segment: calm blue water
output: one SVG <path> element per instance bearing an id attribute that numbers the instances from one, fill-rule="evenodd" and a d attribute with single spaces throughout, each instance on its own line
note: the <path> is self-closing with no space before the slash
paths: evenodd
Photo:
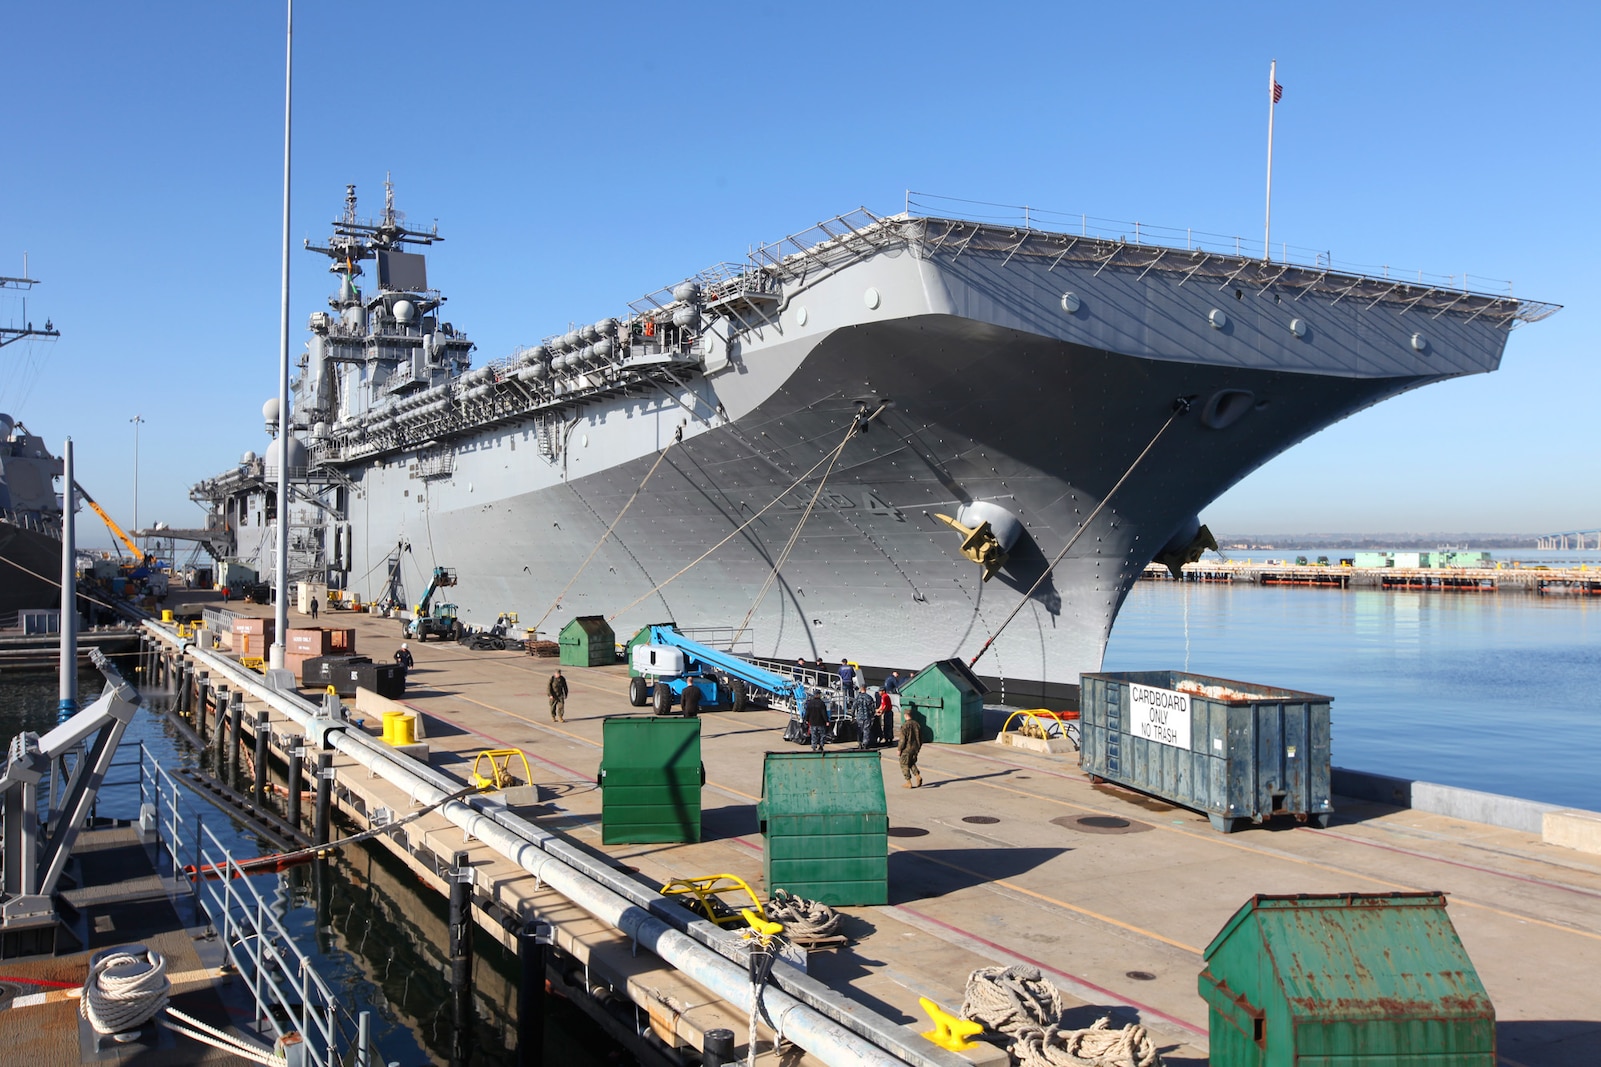
<path id="1" fill-rule="evenodd" d="M 1186 669 L 1200 673 L 1333 696 L 1334 765 L 1598 810 L 1601 802 L 1601 598 L 1539 597 L 1519 593 L 1461 594 L 1140 582 L 1119 615 L 1105 658 L 1105 670 Z"/>

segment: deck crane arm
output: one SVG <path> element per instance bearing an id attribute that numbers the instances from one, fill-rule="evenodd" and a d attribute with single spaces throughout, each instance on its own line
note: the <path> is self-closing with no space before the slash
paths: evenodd
<path id="1" fill-rule="evenodd" d="M 96 515 L 100 517 L 109 529 L 132 553 L 136 563 L 142 564 L 148 561 L 147 554 L 139 547 L 131 536 L 125 532 L 75 479 L 73 485 L 78 495 Z"/>
<path id="2" fill-rule="evenodd" d="M 794 714 L 801 714 L 808 694 L 804 684 L 751 663 L 731 653 L 699 644 L 668 624 L 649 625 L 649 643 L 640 643 L 633 648 L 633 666 L 641 675 L 631 680 L 630 700 L 639 707 L 653 699 L 657 714 L 669 714 L 675 698 L 686 716 L 693 716 L 701 707 L 722 706 L 726 694 L 728 706 L 737 711 L 745 710 L 752 690 L 768 693 L 782 703 L 791 704 Z"/>

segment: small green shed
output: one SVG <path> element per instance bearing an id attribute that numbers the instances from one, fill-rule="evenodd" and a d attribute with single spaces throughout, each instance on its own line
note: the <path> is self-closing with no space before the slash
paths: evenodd
<path id="1" fill-rule="evenodd" d="M 616 660 L 614 632 L 602 616 L 584 616 L 574 618 L 559 633 L 559 663 L 564 666 L 592 667 L 615 664 Z"/>
<path id="2" fill-rule="evenodd" d="M 983 734 L 983 697 L 988 691 L 987 686 L 958 658 L 931 663 L 900 688 L 901 709 L 912 708 L 915 716 L 925 727 L 924 741 L 946 744 L 963 744 L 980 739 Z"/>
<path id="3" fill-rule="evenodd" d="M 1324 895 L 1257 895 L 1237 911 L 1204 951 L 1206 963 L 1197 984 L 1209 1007 L 1210 1064 L 1217 1067 L 1355 1067 L 1402 1064 L 1418 1067 L 1494 1067 L 1496 1060 L 1495 1010 L 1445 911 L 1444 895 L 1435 891 Z"/>
<path id="4" fill-rule="evenodd" d="M 676 626 L 673 622 L 669 621 L 664 623 L 650 624 L 640 628 L 627 643 L 625 649 L 625 661 L 629 666 L 629 677 L 640 677 L 640 672 L 633 667 L 633 650 L 637 645 L 650 643 L 651 625 L 664 626 Z"/>
<path id="5" fill-rule="evenodd" d="M 835 906 L 887 905 L 888 819 L 880 757 L 877 751 L 767 753 L 764 764 L 762 796 L 757 807 L 763 841 L 763 874 L 768 895 L 780 890 Z"/>
<path id="6" fill-rule="evenodd" d="M 699 719 L 646 716 L 614 716 L 603 719 L 603 753 L 597 781 L 602 793 L 602 840 L 604 844 L 683 842 L 701 841 L 701 789 L 704 783 Z"/>

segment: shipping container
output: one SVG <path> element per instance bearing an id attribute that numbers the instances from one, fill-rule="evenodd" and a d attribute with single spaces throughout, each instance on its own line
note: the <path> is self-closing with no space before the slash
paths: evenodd
<path id="1" fill-rule="evenodd" d="M 1215 828 L 1226 833 L 1283 812 L 1325 827 L 1332 812 L 1330 781 L 1331 743 L 1331 697 L 1175 671 L 1148 671 L 1081 675 L 1081 766 L 1093 777 L 1119 783 L 1207 814 Z"/>

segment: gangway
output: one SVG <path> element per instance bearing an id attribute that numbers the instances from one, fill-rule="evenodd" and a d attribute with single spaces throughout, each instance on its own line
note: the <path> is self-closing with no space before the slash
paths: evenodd
<path id="1" fill-rule="evenodd" d="M 0 856 L 0 955 L 31 954 L 25 950 L 50 951 L 59 921 L 54 897 L 65 866 L 140 697 L 98 648 L 90 649 L 91 661 L 107 680 L 100 698 L 42 736 L 25 730 L 10 741 L 5 768 L 0 774 L 0 817 L 3 821 L 3 852 Z M 40 785 L 49 771 L 84 744 L 67 779 L 61 806 L 41 821 Z"/>

